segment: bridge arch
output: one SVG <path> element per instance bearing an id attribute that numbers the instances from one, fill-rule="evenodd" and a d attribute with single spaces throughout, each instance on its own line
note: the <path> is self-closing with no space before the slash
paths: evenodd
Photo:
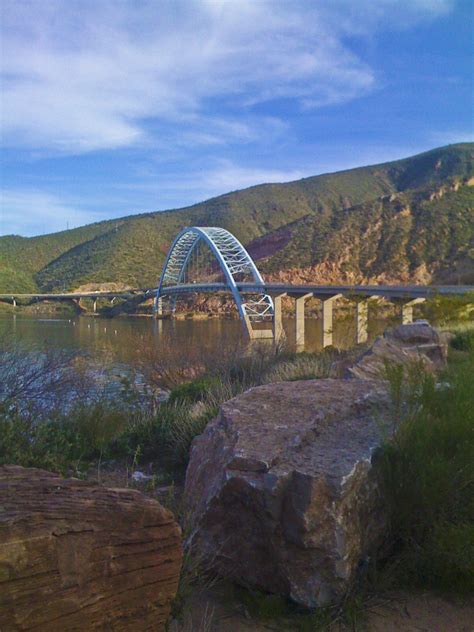
<path id="1" fill-rule="evenodd" d="M 255 264 L 247 251 L 238 239 L 227 230 L 217 227 L 198 227 L 194 226 L 185 228 L 178 234 L 170 248 L 161 275 L 156 296 L 156 302 L 167 292 L 167 288 L 179 288 L 183 283 L 184 272 L 192 254 L 200 241 L 204 241 L 209 247 L 218 262 L 238 308 L 239 314 L 250 337 L 256 337 L 252 324 L 266 317 L 273 317 L 273 300 L 264 292 L 264 282 Z M 238 285 L 240 275 L 250 276 L 256 290 L 249 297 L 240 291 Z"/>

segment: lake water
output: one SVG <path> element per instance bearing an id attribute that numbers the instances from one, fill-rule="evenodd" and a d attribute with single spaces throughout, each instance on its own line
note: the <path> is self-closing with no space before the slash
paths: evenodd
<path id="1" fill-rule="evenodd" d="M 195 352 L 202 348 L 210 350 L 238 346 L 244 339 L 242 326 L 239 320 L 218 319 L 198 320 L 158 320 L 136 317 L 109 319 L 86 317 L 76 317 L 71 319 L 31 317 L 19 314 L 0 317 L 0 336 L 10 335 L 27 348 L 39 347 L 83 351 L 97 359 L 104 357 L 122 364 L 129 362 L 143 345 L 158 344 L 163 342 L 172 343 L 182 358 L 184 349 L 191 349 Z M 350 318 L 335 321 L 333 338 L 335 347 L 344 348 L 352 346 L 355 341 L 355 320 Z M 316 351 L 320 349 L 322 320 L 307 318 L 306 323 L 306 338 L 305 351 Z M 382 332 L 388 325 L 388 321 L 379 319 L 369 322 L 369 337 L 372 338 Z M 288 319 L 284 324 L 290 349 L 294 344 L 294 320 Z"/>

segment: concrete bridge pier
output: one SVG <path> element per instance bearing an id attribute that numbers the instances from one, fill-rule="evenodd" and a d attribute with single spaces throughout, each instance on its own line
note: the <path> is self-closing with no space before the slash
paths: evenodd
<path id="1" fill-rule="evenodd" d="M 295 337 L 296 351 L 303 351 L 305 343 L 305 305 L 307 300 L 313 296 L 312 292 L 302 295 L 289 294 L 295 299 Z"/>
<path id="2" fill-rule="evenodd" d="M 275 341 L 277 342 L 285 338 L 285 333 L 283 328 L 282 315 L 282 299 L 288 294 L 283 293 L 277 295 L 273 297 L 274 306 L 273 329 L 273 336 Z"/>
<path id="3" fill-rule="evenodd" d="M 364 299 L 356 302 L 356 343 L 359 344 L 367 342 L 368 338 L 368 300 Z"/>
<path id="4" fill-rule="evenodd" d="M 155 295 L 153 306 L 153 313 L 155 318 L 161 317 L 163 314 L 163 300 L 161 296 L 157 298 Z"/>
<path id="5" fill-rule="evenodd" d="M 321 300 L 322 306 L 321 314 L 322 316 L 322 324 L 321 343 L 322 349 L 333 345 L 333 306 L 335 301 L 343 295 L 337 294 L 332 296 L 316 296 Z"/>
<path id="6" fill-rule="evenodd" d="M 93 301 L 93 313 L 97 313 L 97 299 L 96 297 Z"/>
<path id="7" fill-rule="evenodd" d="M 14 308 L 16 308 L 17 304 L 16 302 L 16 298 L 14 297 L 12 297 L 12 303 Z"/>
<path id="8" fill-rule="evenodd" d="M 357 299 L 356 300 L 356 343 L 361 344 L 367 342 L 368 338 L 368 327 L 369 305 L 369 300 L 379 300 L 381 296 L 376 295 Z"/>
<path id="9" fill-rule="evenodd" d="M 423 298 L 416 298 L 408 301 L 401 302 L 401 315 L 403 324 L 409 324 L 413 322 L 413 309 L 414 305 L 422 303 L 427 299 Z"/>

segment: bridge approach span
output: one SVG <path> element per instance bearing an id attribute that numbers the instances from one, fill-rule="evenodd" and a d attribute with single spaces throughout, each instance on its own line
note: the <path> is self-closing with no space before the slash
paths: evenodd
<path id="1" fill-rule="evenodd" d="M 474 286 L 455 286 L 321 285 L 296 285 L 265 282 L 248 252 L 236 237 L 223 228 L 194 226 L 183 229 L 174 240 L 168 253 L 157 288 L 120 291 L 22 294 L 14 293 L 0 294 L 0 301 L 12 302 L 15 307 L 17 299 L 22 301 L 92 299 L 95 313 L 98 299 L 110 299 L 121 298 L 137 304 L 154 297 L 156 316 L 162 312 L 162 297 L 170 297 L 174 308 L 176 297 L 183 294 L 231 292 L 248 335 L 252 338 L 278 338 L 283 335 L 282 318 L 282 298 L 288 296 L 295 299 L 295 334 L 297 346 L 304 344 L 305 302 L 312 297 L 321 300 L 322 334 L 322 347 L 332 345 L 333 305 L 338 298 L 343 296 L 356 302 L 357 342 L 364 342 L 367 338 L 367 328 L 369 299 L 380 298 L 394 302 L 400 306 L 402 322 L 412 322 L 414 305 L 437 295 L 449 296 L 474 294 Z M 188 266 L 197 250 L 203 244 L 208 247 L 224 276 L 225 282 L 197 282 L 189 283 Z M 261 328 L 257 323 L 272 320 L 272 329 Z"/>
<path id="2" fill-rule="evenodd" d="M 270 295 L 286 294 L 295 297 L 311 293 L 315 298 L 332 296 L 336 294 L 340 294 L 349 297 L 370 297 L 377 296 L 391 300 L 395 299 L 406 300 L 412 300 L 418 298 L 427 298 L 441 295 L 446 296 L 456 296 L 474 293 L 474 286 L 440 286 L 400 285 L 295 285 L 284 283 L 265 283 L 257 285 L 249 283 L 237 283 L 237 287 L 241 293 L 262 290 Z M 162 288 L 161 295 L 168 295 L 186 293 L 213 293 L 230 291 L 226 283 L 190 283 L 192 284 L 172 285 Z"/>

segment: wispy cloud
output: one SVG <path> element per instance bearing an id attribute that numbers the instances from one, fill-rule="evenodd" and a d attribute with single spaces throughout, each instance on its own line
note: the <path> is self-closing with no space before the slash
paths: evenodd
<path id="1" fill-rule="evenodd" d="M 110 0 L 3 0 L 2 70 L 3 76 L 2 114 L 4 142 L 8 145 L 67 153 L 77 153 L 157 142 L 172 133 L 174 142 L 198 145 L 219 143 L 228 140 L 249 141 L 259 136 L 263 119 L 251 115 L 253 106 L 275 99 L 287 99 L 304 107 L 319 107 L 354 99 L 371 90 L 376 80 L 374 72 L 346 43 L 347 34 L 370 32 L 385 25 L 435 17 L 450 9 L 449 0 L 396 0 L 318 3 L 301 1 L 241 0 L 234 2 L 223 0 L 125 0 L 121 2 Z"/>
<path id="2" fill-rule="evenodd" d="M 219 164 L 199 178 L 197 182 L 198 186 L 202 188 L 203 194 L 206 190 L 211 196 L 218 192 L 223 193 L 248 187 L 259 184 L 268 183 L 278 183 L 291 181 L 300 179 L 308 175 L 312 175 L 308 170 L 303 171 L 296 169 L 290 170 L 276 169 L 254 168 L 244 167 L 236 165 L 230 161 L 221 161 Z"/>
<path id="3" fill-rule="evenodd" d="M 33 190 L 15 190 L 7 189 L 0 193 L 1 212 L 0 217 L 0 234 L 14 234 L 29 236 L 72 228 L 81 225 L 94 221 L 98 219 L 94 214 L 78 208 L 62 200 L 56 196 L 43 191 Z"/>

